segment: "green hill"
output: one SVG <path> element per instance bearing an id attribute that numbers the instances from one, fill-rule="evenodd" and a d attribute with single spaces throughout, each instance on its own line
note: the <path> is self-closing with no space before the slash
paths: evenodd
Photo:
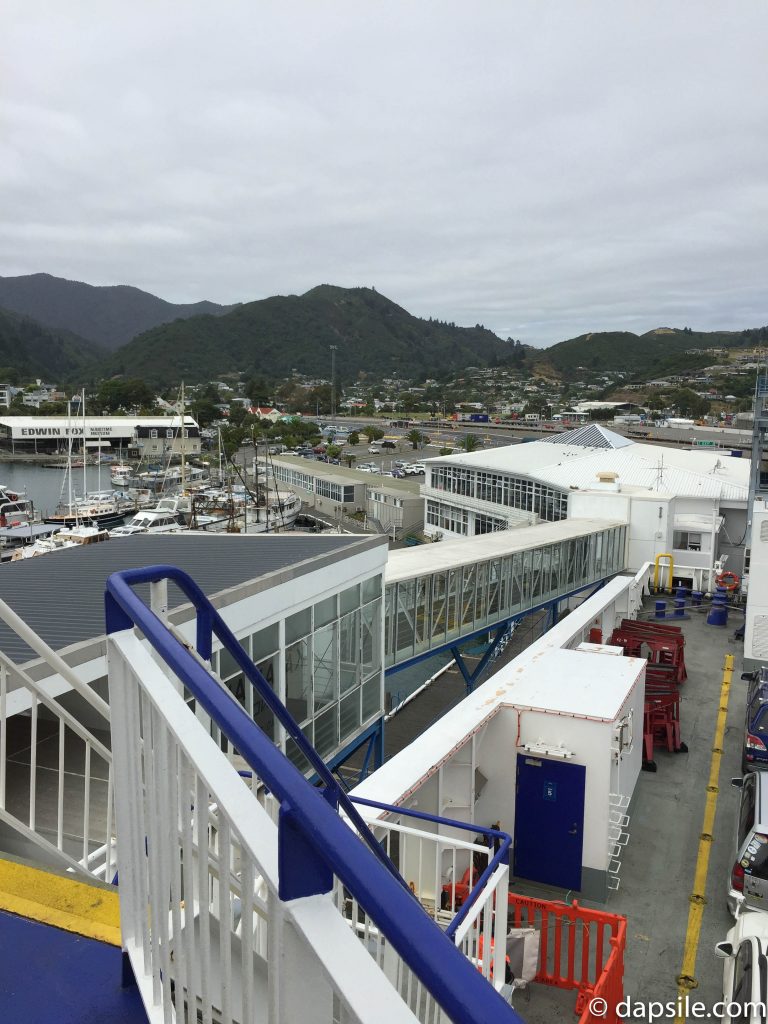
<path id="1" fill-rule="evenodd" d="M 138 334 L 154 327 L 177 319 L 206 314 L 221 315 L 235 308 L 205 301 L 192 304 L 173 304 L 134 287 L 126 286 L 96 286 L 41 273 L 14 277 L 0 277 L 0 307 L 31 318 L 48 327 L 69 331 L 112 350 L 128 342 Z"/>
<path id="2" fill-rule="evenodd" d="M 426 376 L 475 365 L 496 365 L 510 358 L 512 346 L 481 326 L 463 328 L 442 322 L 420 320 L 373 289 L 321 285 L 300 296 L 278 296 L 246 304 L 221 317 L 203 316 L 158 327 L 143 334 L 115 353 L 104 366 L 105 373 L 139 375 L 152 382 L 167 383 L 184 379 L 192 383 L 209 380 L 227 372 L 258 373 L 273 377 L 286 376 L 295 368 L 303 374 L 327 379 L 330 375 L 331 344 L 336 346 L 336 369 L 343 381 L 355 379 L 358 374 Z"/>
<path id="3" fill-rule="evenodd" d="M 49 383 L 66 382 L 81 374 L 92 375 L 99 362 L 104 358 L 105 352 L 103 348 L 68 331 L 62 330 L 52 330 L 30 319 L 0 308 L 0 377 L 6 379 L 10 377 L 20 381 L 39 378 Z"/>
<path id="4" fill-rule="evenodd" d="M 538 359 L 544 359 L 558 374 L 567 379 L 576 379 L 600 371 L 624 371 L 641 378 L 690 369 L 716 361 L 711 355 L 685 354 L 691 349 L 731 348 L 757 345 L 766 329 L 736 332 L 697 332 L 686 329 L 658 328 L 642 335 L 626 332 L 608 332 L 590 333 L 564 341 L 541 351 Z"/>

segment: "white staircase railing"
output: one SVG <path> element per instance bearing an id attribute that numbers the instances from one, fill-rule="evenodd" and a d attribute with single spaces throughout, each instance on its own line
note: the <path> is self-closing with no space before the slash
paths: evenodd
<path id="1" fill-rule="evenodd" d="M 123 939 L 151 1021 L 217 1021 L 223 1024 L 261 1019 L 277 1022 L 415 1022 L 415 1017 L 338 912 L 329 893 L 282 902 L 279 895 L 278 828 L 198 718 L 192 714 L 171 681 L 133 634 L 120 634 L 109 639 L 110 684 L 113 713 L 123 726 L 114 735 L 118 822 L 121 839 L 120 897 Z"/>
<path id="2" fill-rule="evenodd" d="M 238 643 L 191 580 L 172 567 L 158 566 L 113 575 L 108 581 L 107 612 L 109 680 L 114 729 L 115 802 L 120 843 L 120 892 L 123 941 L 151 1021 L 222 1022 L 261 1020 L 274 1024 L 406 1024 L 478 1024 L 520 1019 L 414 898 L 352 804 L 341 802 L 350 825 L 337 812 L 338 791 L 314 788 L 256 725 L 250 716 L 129 588 L 164 576 L 177 579 L 196 604 L 198 649 L 204 658 L 212 628 L 232 654 Z M 219 737 L 247 768 L 237 771 Z M 472 920 L 484 912 L 469 899 L 465 905 Z M 138 638 L 131 624 L 138 626 L 152 650 Z M 494 908 L 485 902 L 485 917 L 490 921 Z M 270 794 L 267 808 L 260 801 L 265 790 Z"/>
<path id="3" fill-rule="evenodd" d="M 6 603 L 0 601 L 0 618 L 77 693 L 103 723 L 103 731 L 89 728 L 49 692 L 48 688 L 0 651 L 0 823 L 3 828 L 3 848 L 23 854 L 31 853 L 37 858 L 85 876 L 95 875 L 111 882 L 116 869 L 116 849 L 114 825 L 112 757 L 109 747 L 109 708 L 106 702 L 73 671 Z M 26 709 L 22 713 L 8 714 L 12 705 Z"/>

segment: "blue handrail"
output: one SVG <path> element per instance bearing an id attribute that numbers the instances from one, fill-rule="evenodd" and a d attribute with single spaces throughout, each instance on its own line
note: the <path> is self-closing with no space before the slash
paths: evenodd
<path id="1" fill-rule="evenodd" d="M 509 853 L 512 843 L 512 836 L 502 831 L 484 827 L 394 805 L 389 805 L 352 795 L 350 798 L 353 803 L 387 811 L 388 813 L 406 816 L 483 835 L 491 842 L 499 841 L 499 848 L 485 869 L 480 875 L 453 920 L 445 930 L 445 934 L 453 939 L 459 927 L 466 917 L 493 873 L 500 864 L 509 864 Z"/>
<path id="2" fill-rule="evenodd" d="M 319 790 L 313 788 L 289 760 L 260 729 L 241 705 L 215 681 L 206 669 L 132 590 L 131 584 L 169 578 L 184 582 L 184 592 L 197 594 L 214 611 L 192 579 L 173 566 L 156 566 L 143 570 L 128 570 L 109 576 L 105 598 L 108 635 L 138 626 L 146 639 L 281 804 L 278 831 L 279 896 L 284 900 L 331 890 L 335 874 L 455 1024 L 522 1024 L 521 1019 L 392 875 L 379 858 L 373 857 Z M 298 877 L 305 883 L 303 891 L 295 885 Z M 198 619 L 198 639 L 202 628 Z"/>
<path id="3" fill-rule="evenodd" d="M 110 614 L 118 612 L 110 605 L 110 595 L 117 600 L 117 590 L 122 593 L 137 585 L 165 580 L 173 581 L 191 602 L 196 610 L 196 651 L 204 661 L 210 661 L 212 653 L 212 637 L 216 636 L 234 659 L 240 669 L 296 744 L 325 787 L 324 794 L 332 806 L 342 808 L 373 853 L 408 891 L 407 885 L 363 819 L 350 801 L 347 794 L 315 749 L 308 741 L 298 724 L 245 651 L 242 646 L 197 583 L 186 573 L 174 566 L 160 564 L 138 569 L 125 570 L 112 575 L 107 582 L 107 631 L 110 632 Z M 142 600 L 137 599 L 143 610 L 142 615 L 150 614 L 160 622 Z M 128 614 L 123 601 L 118 601 L 119 606 Z M 144 626 L 134 619 L 134 624 Z"/>

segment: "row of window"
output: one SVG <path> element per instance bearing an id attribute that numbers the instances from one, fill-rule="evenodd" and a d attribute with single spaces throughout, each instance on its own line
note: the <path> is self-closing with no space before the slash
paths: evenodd
<path id="1" fill-rule="evenodd" d="M 466 535 L 468 531 L 469 512 L 465 509 L 455 507 L 429 498 L 426 504 L 426 524 L 459 534 Z"/>
<path id="2" fill-rule="evenodd" d="M 345 485 L 320 477 L 316 477 L 291 467 L 275 464 L 273 468 L 273 472 L 276 479 L 283 483 L 326 498 L 339 503 L 351 504 L 355 502 L 354 485 Z"/>
<path id="3" fill-rule="evenodd" d="M 163 431 L 165 438 L 170 439 L 179 436 L 183 436 L 183 438 L 195 437 L 199 436 L 199 431 L 186 428 L 181 431 L 172 428 L 168 428 Z M 147 436 L 151 439 L 157 439 L 160 435 L 160 431 L 155 428 L 143 429 L 139 428 L 137 431 L 137 437 Z"/>
<path id="4" fill-rule="evenodd" d="M 435 489 L 535 513 L 544 521 L 557 521 L 567 517 L 567 492 L 535 481 L 529 478 L 512 476 L 508 474 L 450 466 L 430 466 L 430 486 Z"/>

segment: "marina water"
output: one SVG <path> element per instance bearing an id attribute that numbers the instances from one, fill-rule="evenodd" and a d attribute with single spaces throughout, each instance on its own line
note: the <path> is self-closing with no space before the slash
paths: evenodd
<path id="1" fill-rule="evenodd" d="M 34 502 L 35 509 L 44 515 L 53 512 L 60 500 L 66 501 L 68 493 L 65 470 L 61 468 L 46 468 L 39 464 L 15 462 L 1 462 L 0 467 L 0 483 L 15 491 L 26 493 L 26 497 Z M 91 491 L 111 489 L 109 464 L 101 466 L 89 466 L 85 469 L 87 489 Z M 83 467 L 72 469 L 72 487 L 73 495 L 83 493 Z"/>

